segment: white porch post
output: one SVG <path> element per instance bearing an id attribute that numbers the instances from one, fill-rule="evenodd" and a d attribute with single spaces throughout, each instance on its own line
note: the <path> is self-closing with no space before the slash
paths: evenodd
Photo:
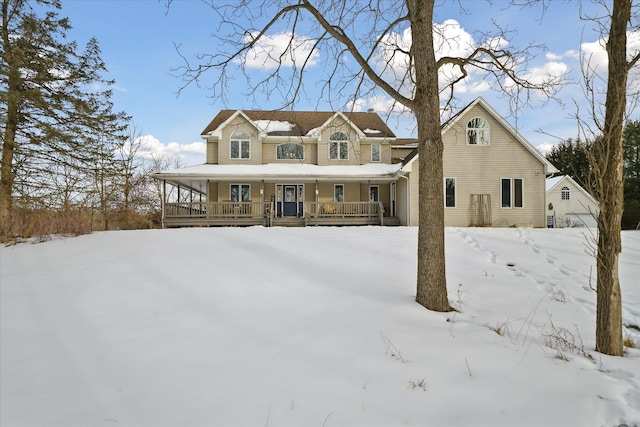
<path id="1" fill-rule="evenodd" d="M 162 229 L 165 229 L 165 218 L 166 188 L 166 180 L 163 180 L 162 192 L 161 201 L 161 225 Z"/>

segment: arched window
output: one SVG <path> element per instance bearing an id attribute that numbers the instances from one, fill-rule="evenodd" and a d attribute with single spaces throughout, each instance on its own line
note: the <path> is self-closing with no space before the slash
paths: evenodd
<path id="1" fill-rule="evenodd" d="M 293 143 L 284 143 L 286 144 L 281 144 L 276 147 L 277 155 L 277 160 L 302 160 L 304 157 L 304 148 L 302 145 Z"/>
<path id="2" fill-rule="evenodd" d="M 570 190 L 567 186 L 563 186 L 561 190 L 561 200 L 570 200 Z"/>
<path id="3" fill-rule="evenodd" d="M 238 130 L 232 133 L 230 139 L 230 159 L 250 159 L 250 137 L 247 132 Z"/>
<path id="4" fill-rule="evenodd" d="M 484 118 L 477 117 L 470 120 L 467 124 L 467 145 L 489 145 L 490 141 L 489 136 L 489 126 L 488 122 Z"/>
<path id="5" fill-rule="evenodd" d="M 349 143 L 348 138 L 346 134 L 342 132 L 334 132 L 329 138 L 329 159 L 334 160 L 344 160 L 348 159 Z"/>

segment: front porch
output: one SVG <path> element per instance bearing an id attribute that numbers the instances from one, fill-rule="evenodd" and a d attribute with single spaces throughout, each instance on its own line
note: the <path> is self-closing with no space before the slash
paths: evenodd
<path id="1" fill-rule="evenodd" d="M 163 227 L 177 227 L 192 226 L 197 227 L 220 226 L 248 226 L 252 225 L 273 226 L 306 226 L 329 225 L 337 226 L 344 225 L 399 225 L 396 217 L 385 217 L 385 210 L 382 202 L 299 202 L 299 212 L 294 216 L 283 215 L 282 211 L 276 209 L 275 202 L 217 202 L 199 201 L 197 202 L 180 202 L 164 203 L 163 210 Z"/>

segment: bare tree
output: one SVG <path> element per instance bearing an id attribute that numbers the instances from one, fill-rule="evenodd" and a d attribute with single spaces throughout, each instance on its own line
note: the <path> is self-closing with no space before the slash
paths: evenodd
<path id="1" fill-rule="evenodd" d="M 618 261 L 621 250 L 621 221 L 624 203 L 623 152 L 623 129 L 627 111 L 628 90 L 627 79 L 630 71 L 640 59 L 640 52 L 635 52 L 628 60 L 627 43 L 627 34 L 631 25 L 631 0 L 614 0 L 611 10 L 605 3 L 601 4 L 607 10 L 606 18 L 590 18 L 600 26 L 600 31 L 606 41 L 606 49 L 608 56 L 606 95 L 604 106 L 604 122 L 598 95 L 597 82 L 601 78 L 596 67 L 586 57 L 583 67 L 586 91 L 591 107 L 590 115 L 597 129 L 591 130 L 582 120 L 583 129 L 602 137 L 595 137 L 588 154 L 592 167 L 600 209 L 598 220 L 597 269 L 596 350 L 605 354 L 623 356 L 622 317 L 622 301 L 618 269 Z M 639 96 L 635 94 L 630 97 L 630 104 L 635 105 Z"/>
<path id="2" fill-rule="evenodd" d="M 332 106 L 354 105 L 359 98 L 383 93 L 390 97 L 395 106 L 411 112 L 415 116 L 419 146 L 419 222 L 417 285 L 416 302 L 434 311 L 451 311 L 447 296 L 445 267 L 443 177 L 443 144 L 441 136 L 441 108 L 446 110 L 454 98 L 454 86 L 462 81 L 471 71 L 484 73 L 491 82 L 510 96 L 524 95 L 520 102 L 529 102 L 528 91 L 537 90 L 549 94 L 558 79 L 551 76 L 542 82 L 533 83 L 521 74 L 532 47 L 505 50 L 500 42 L 510 38 L 510 34 L 498 28 L 494 34 L 484 33 L 479 42 L 463 56 L 442 56 L 436 59 L 436 51 L 448 51 L 447 45 L 458 41 L 447 39 L 443 27 L 433 24 L 434 0 L 384 1 L 313 0 L 246 1 L 227 4 L 214 0 L 209 3 L 219 16 L 220 26 L 214 36 L 220 43 L 215 53 L 198 55 L 195 64 L 183 55 L 184 65 L 176 70 L 189 83 L 199 84 L 208 70 L 215 71 L 213 82 L 207 82 L 214 96 L 225 101 L 238 68 L 243 72 L 249 88 L 246 96 L 253 97 L 257 91 L 277 99 L 281 108 L 292 108 L 307 96 L 305 78 L 310 66 L 320 65 L 326 68 L 326 79 L 308 82 L 321 89 L 321 96 Z M 251 67 L 262 68 L 266 73 L 252 74 Z M 439 70 L 447 70 L 446 78 L 439 82 Z M 446 98 L 444 109 L 440 102 L 441 93 Z"/>

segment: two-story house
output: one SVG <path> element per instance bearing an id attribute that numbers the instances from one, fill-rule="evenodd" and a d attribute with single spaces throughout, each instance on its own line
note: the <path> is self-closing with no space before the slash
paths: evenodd
<path id="1" fill-rule="evenodd" d="M 177 200 L 170 201 L 164 196 L 163 223 L 167 226 L 206 225 L 351 225 L 399 223 L 395 215 L 395 187 L 400 164 L 391 164 L 391 144 L 396 136 L 375 112 L 313 112 L 299 111 L 221 110 L 200 134 L 207 144 L 205 164 L 152 175 L 164 182 L 174 186 Z"/>
<path id="2" fill-rule="evenodd" d="M 418 225 L 418 184 L 419 176 L 417 140 L 397 138 L 375 112 L 292 112 L 286 111 L 224 110 L 219 112 L 201 134 L 207 145 L 206 164 L 154 174 L 155 178 L 163 181 L 165 189 L 163 200 L 163 222 L 164 226 L 215 225 Z M 482 98 L 478 98 L 443 125 L 445 226 L 525 226 L 542 227 L 546 226 L 545 193 L 545 178 L 557 171 L 532 145 Z M 168 198 L 167 184 L 175 188 L 172 199 Z"/>

